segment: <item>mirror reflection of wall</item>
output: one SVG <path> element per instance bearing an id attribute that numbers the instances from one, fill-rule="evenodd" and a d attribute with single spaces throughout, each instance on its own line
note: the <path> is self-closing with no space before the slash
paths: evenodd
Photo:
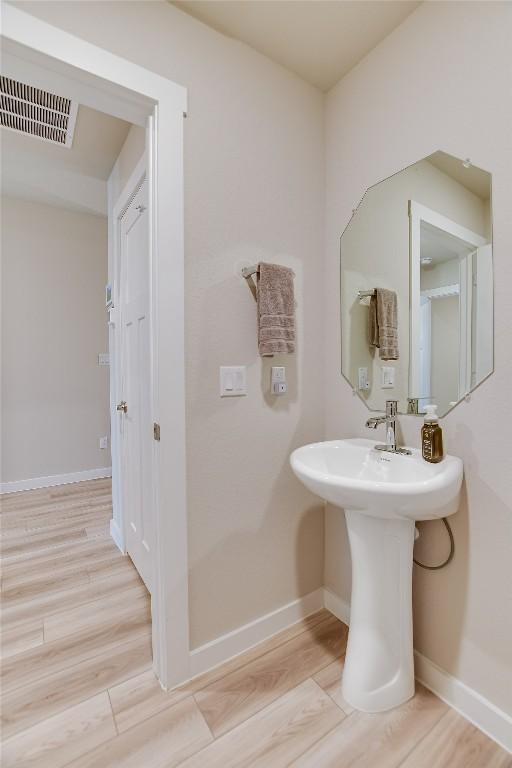
<path id="1" fill-rule="evenodd" d="M 437 403 L 440 415 L 444 414 L 490 373 L 493 367 L 493 325 L 491 175 L 443 152 L 437 152 L 369 189 L 341 237 L 341 307 L 342 373 L 371 410 L 384 410 L 386 399 L 398 399 L 400 412 L 422 412 L 427 403 Z M 397 297 L 399 355 L 397 360 L 383 361 L 368 337 L 368 298 L 359 298 L 359 291 L 370 292 L 376 288 L 385 288 L 395 292 Z"/>

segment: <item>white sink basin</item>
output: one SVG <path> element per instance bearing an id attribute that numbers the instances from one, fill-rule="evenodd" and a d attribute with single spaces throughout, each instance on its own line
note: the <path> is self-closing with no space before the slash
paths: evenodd
<path id="1" fill-rule="evenodd" d="M 354 708 L 369 712 L 383 711 L 399 705 L 414 695 L 414 677 L 412 619 L 412 565 L 415 521 L 447 517 L 458 510 L 463 471 L 462 460 L 448 455 L 438 465 L 423 461 L 420 451 L 413 449 L 410 456 L 377 451 L 375 442 L 362 439 L 349 439 L 307 445 L 293 451 L 290 460 L 293 471 L 309 490 L 345 511 L 352 561 L 352 587 L 349 635 L 342 684 L 342 695 Z"/>
<path id="2" fill-rule="evenodd" d="M 438 465 L 425 462 L 419 450 L 413 449 L 411 456 L 373 450 L 376 442 L 363 439 L 347 439 L 306 445 L 292 452 L 290 461 L 294 472 L 307 488 L 334 505 L 359 511 L 376 517 L 403 518 L 422 520 L 444 517 L 454 513 L 458 507 L 463 465 L 459 458 L 447 455 Z"/>

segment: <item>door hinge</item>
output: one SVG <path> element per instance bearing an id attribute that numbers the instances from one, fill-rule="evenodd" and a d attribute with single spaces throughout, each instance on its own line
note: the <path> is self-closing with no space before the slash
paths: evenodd
<path id="1" fill-rule="evenodd" d="M 153 425 L 153 429 L 154 439 L 156 441 L 160 441 L 160 426 L 156 421 Z"/>

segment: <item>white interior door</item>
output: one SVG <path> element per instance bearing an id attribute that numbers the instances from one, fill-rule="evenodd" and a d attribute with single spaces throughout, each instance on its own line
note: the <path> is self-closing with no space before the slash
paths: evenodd
<path id="1" fill-rule="evenodd" d="M 151 458 L 153 431 L 150 409 L 151 378 L 150 373 L 150 267 L 148 197 L 147 182 L 145 178 L 120 221 L 120 256 L 119 285 L 121 337 L 121 389 L 122 397 L 120 413 L 121 473 L 122 504 L 127 551 L 150 592 L 152 587 L 154 526 L 151 501 Z"/>

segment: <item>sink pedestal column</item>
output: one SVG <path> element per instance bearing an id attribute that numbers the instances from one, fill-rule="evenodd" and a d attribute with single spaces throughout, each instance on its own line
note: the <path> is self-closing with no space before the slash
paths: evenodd
<path id="1" fill-rule="evenodd" d="M 358 511 L 345 510 L 352 560 L 352 588 L 349 635 L 342 684 L 342 694 L 345 700 L 355 708 L 367 712 L 379 712 L 400 705 L 414 695 L 414 676 L 412 614 L 412 572 L 415 522 L 406 519 L 373 517 Z"/>

